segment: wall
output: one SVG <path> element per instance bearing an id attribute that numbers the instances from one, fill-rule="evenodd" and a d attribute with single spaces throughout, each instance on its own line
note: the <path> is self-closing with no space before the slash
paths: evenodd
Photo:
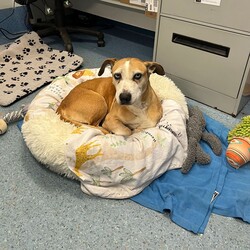
<path id="1" fill-rule="evenodd" d="M 145 16 L 145 10 L 141 7 L 134 6 L 122 3 L 117 0 L 88 0 L 90 1 L 84 0 L 69 0 L 73 3 L 73 8 L 102 17 L 107 18 L 134 26 L 142 28 L 153 31 L 155 31 L 156 19 Z"/>
<path id="2" fill-rule="evenodd" d="M 12 8 L 13 6 L 14 0 L 4 0 L 0 2 L 0 10 L 3 9 Z M 18 6 L 18 4 L 15 4 L 15 6 Z"/>
<path id="3" fill-rule="evenodd" d="M 5 35 L 10 38 L 14 38 L 17 37 L 17 33 L 20 32 L 25 32 L 28 30 L 27 25 L 27 14 L 26 7 L 15 4 L 15 8 L 13 9 L 14 4 L 14 0 L 3 0 L 5 1 L 0 1 L 0 28 L 3 33 L 4 32 Z M 4 35 L 0 32 L 0 37 Z M 12 35 L 8 33 L 9 32 L 13 34 L 14 35 Z M 9 31 L 8 32 L 6 32 L 5 30 Z"/>

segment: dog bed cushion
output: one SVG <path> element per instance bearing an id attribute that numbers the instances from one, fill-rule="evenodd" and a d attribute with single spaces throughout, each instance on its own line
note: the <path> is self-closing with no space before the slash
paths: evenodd
<path id="1" fill-rule="evenodd" d="M 97 128 L 85 125 L 78 128 L 61 120 L 55 111 L 63 99 L 69 92 L 74 87 L 81 82 L 97 77 L 98 69 L 87 69 L 70 73 L 63 77 L 58 77 L 48 86 L 41 91 L 32 102 L 26 115 L 22 130 L 24 138 L 28 147 L 36 159 L 44 164 L 53 171 L 80 180 L 82 189 L 85 193 L 102 197 L 119 199 L 131 197 L 139 193 L 155 179 L 162 175 L 166 171 L 172 169 L 180 168 L 186 156 L 187 152 L 186 120 L 188 117 L 187 105 L 184 96 L 171 80 L 166 77 L 153 74 L 150 77 L 151 84 L 162 101 L 163 113 L 163 117 L 155 128 L 150 128 L 134 134 L 128 137 L 114 135 L 112 134 L 105 135 Z M 104 73 L 104 77 L 112 76 L 109 68 Z"/>

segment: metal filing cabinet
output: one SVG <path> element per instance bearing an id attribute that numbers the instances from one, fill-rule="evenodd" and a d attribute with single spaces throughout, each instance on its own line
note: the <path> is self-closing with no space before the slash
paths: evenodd
<path id="1" fill-rule="evenodd" d="M 239 112 L 250 99 L 250 94 L 245 91 L 250 85 L 250 0 L 223 0 L 219 1 L 213 0 L 161 0 L 160 5 L 157 26 L 154 53 L 154 60 L 162 64 L 165 69 L 167 74 L 183 92 L 188 97 L 233 115 L 237 115 Z"/>

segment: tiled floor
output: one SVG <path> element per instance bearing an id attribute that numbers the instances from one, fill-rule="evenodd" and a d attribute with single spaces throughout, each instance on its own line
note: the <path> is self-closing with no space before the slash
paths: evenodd
<path id="1" fill-rule="evenodd" d="M 146 249 L 249 249 L 250 245 L 249 234 L 249 224 L 237 219 L 228 218 L 212 214 L 204 235 L 195 235 L 183 229 L 172 222 L 167 214 L 161 214 L 141 206 L 129 200 L 107 200 L 88 196 L 82 193 L 78 182 L 70 180 L 53 173 L 45 168 L 34 159 L 26 147 L 21 134 L 16 125 L 10 125 L 7 133 L 0 138 L 0 148 L 2 175 L 0 184 L 1 196 L 0 249 Z M 123 57 L 130 56 L 137 57 L 147 60 L 151 60 L 153 51 L 153 36 L 145 35 L 128 30 L 123 27 L 114 27 L 105 30 L 106 48 L 96 47 L 95 38 L 73 35 L 75 53 L 84 57 L 84 68 L 99 67 L 102 61 L 108 57 Z M 234 127 L 243 115 L 250 114 L 250 108 L 249 103 L 240 115 L 235 118 L 201 104 L 189 100 L 188 102 L 199 106 L 205 113 L 229 127 Z M 17 109 L 23 104 L 29 103 L 37 93 L 36 92 L 8 107 L 0 107 L 0 112 L 4 113 Z M 53 48 L 63 49 L 60 39 L 56 37 L 50 37 L 43 40 Z M 0 43 L 8 42 L 0 36 Z"/>

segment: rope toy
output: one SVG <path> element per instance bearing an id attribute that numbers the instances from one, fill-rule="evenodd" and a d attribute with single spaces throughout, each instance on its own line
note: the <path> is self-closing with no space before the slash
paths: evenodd
<path id="1" fill-rule="evenodd" d="M 7 130 L 8 126 L 8 124 L 19 121 L 20 120 L 24 117 L 28 109 L 28 105 L 22 105 L 19 111 L 13 111 L 6 114 L 2 117 L 0 119 L 0 135 L 4 134 Z"/>

